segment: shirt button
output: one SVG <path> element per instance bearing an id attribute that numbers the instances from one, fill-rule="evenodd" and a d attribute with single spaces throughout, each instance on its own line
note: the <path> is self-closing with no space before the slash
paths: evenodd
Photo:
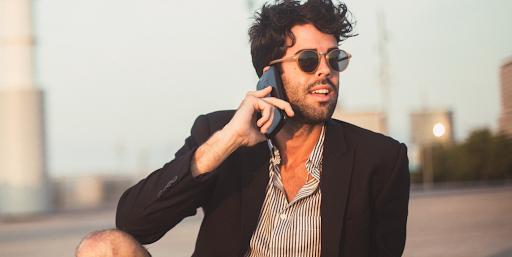
<path id="1" fill-rule="evenodd" d="M 282 220 L 286 219 L 287 217 L 287 215 L 285 214 L 281 214 L 280 217 Z"/>

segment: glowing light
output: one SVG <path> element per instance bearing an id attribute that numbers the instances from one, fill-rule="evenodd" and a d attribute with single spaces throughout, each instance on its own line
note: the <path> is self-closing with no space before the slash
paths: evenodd
<path id="1" fill-rule="evenodd" d="M 441 137 L 446 131 L 445 126 L 443 124 L 439 123 L 435 124 L 433 128 L 433 132 L 436 137 Z"/>

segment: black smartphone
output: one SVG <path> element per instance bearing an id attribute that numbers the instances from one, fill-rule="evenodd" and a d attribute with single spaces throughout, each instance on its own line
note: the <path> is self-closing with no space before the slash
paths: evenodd
<path id="1" fill-rule="evenodd" d="M 257 90 L 260 90 L 270 86 L 273 88 L 270 94 L 265 97 L 271 96 L 276 98 L 281 99 L 286 101 L 284 91 L 283 84 L 278 69 L 275 65 L 272 65 L 261 77 L 257 84 Z M 274 117 L 272 123 L 272 124 L 265 134 L 266 138 L 273 138 L 280 130 L 284 126 L 288 119 L 288 117 L 285 111 L 275 107 Z"/>

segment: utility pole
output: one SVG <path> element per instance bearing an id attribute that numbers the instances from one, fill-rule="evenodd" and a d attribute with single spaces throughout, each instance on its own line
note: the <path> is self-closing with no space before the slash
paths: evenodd
<path id="1" fill-rule="evenodd" d="M 254 0 L 246 0 L 246 4 L 248 12 L 251 14 L 253 11 L 254 4 Z"/>
<path id="2" fill-rule="evenodd" d="M 377 12 L 377 19 L 378 41 L 379 65 L 379 80 L 381 88 L 382 106 L 382 111 L 385 117 L 385 121 L 386 132 L 388 127 L 387 123 L 389 112 L 390 98 L 389 94 L 390 86 L 389 63 L 388 52 L 387 47 L 388 33 L 386 27 L 385 18 L 385 14 L 384 9 L 378 7 Z"/>

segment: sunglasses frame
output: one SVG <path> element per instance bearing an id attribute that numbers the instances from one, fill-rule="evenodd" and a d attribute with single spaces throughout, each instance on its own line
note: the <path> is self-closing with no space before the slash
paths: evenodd
<path id="1" fill-rule="evenodd" d="M 326 61 L 330 69 L 334 71 L 339 73 L 344 71 L 348 66 L 350 59 L 352 56 L 350 54 L 343 50 L 339 49 L 332 49 L 331 51 L 322 53 L 318 53 L 317 51 L 313 50 L 303 50 L 294 55 L 294 56 L 278 59 L 270 62 L 269 65 L 271 65 L 282 62 L 288 61 L 292 61 L 294 60 L 301 71 L 307 73 L 315 73 L 318 68 L 320 65 L 320 61 L 321 55 L 325 55 Z M 313 52 L 318 55 L 318 63 L 316 67 L 313 71 L 309 72 L 304 71 L 301 67 L 299 63 L 299 56 L 303 53 L 308 51 Z M 334 51 L 340 51 L 344 52 L 347 56 L 347 64 L 345 68 L 343 70 L 339 71 L 334 70 L 331 66 L 329 62 L 329 54 Z"/>

